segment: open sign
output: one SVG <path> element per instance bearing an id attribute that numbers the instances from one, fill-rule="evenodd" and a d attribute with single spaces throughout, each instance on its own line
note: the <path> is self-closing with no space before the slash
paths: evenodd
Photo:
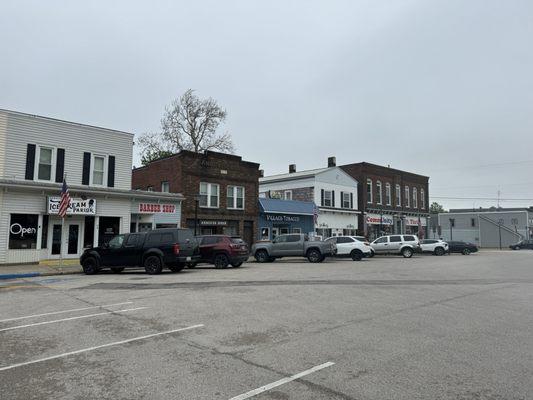
<path id="1" fill-rule="evenodd" d="M 30 227 L 24 227 L 20 224 L 19 223 L 15 223 L 10 226 L 10 233 L 14 235 L 18 235 L 22 238 L 26 235 L 35 235 L 37 231 L 36 228 Z"/>

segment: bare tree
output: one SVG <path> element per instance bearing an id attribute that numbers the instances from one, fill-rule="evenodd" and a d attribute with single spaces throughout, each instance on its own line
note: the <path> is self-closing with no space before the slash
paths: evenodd
<path id="1" fill-rule="evenodd" d="M 143 164 L 170 153 L 175 153 L 181 150 L 188 150 L 196 152 L 201 152 L 207 150 L 215 150 L 228 153 L 234 153 L 234 147 L 229 133 L 218 134 L 217 130 L 226 118 L 226 110 L 219 106 L 213 98 L 201 99 L 195 95 L 193 90 L 189 88 L 179 99 L 175 99 L 171 104 L 165 108 L 165 112 L 161 121 L 161 132 L 155 133 L 145 133 L 140 137 L 138 142 L 141 149 L 142 160 Z"/>

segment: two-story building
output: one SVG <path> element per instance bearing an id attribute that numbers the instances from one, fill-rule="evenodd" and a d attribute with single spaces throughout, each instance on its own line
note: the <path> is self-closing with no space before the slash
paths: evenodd
<path id="1" fill-rule="evenodd" d="M 176 154 L 156 160 L 144 166 L 133 170 L 132 183 L 134 189 L 145 190 L 160 190 L 166 192 L 179 192 L 185 196 L 182 209 L 182 226 L 193 229 L 198 234 L 217 234 L 240 235 L 249 245 L 256 240 L 256 236 L 259 211 L 258 198 L 258 180 L 260 175 L 259 164 L 242 160 L 239 156 L 210 151 L 199 153 L 183 150 Z"/>
<path id="2" fill-rule="evenodd" d="M 131 174 L 133 143 L 133 134 L 119 131 L 6 110 L 0 110 L 0 263 L 26 263 L 55 258 L 78 258 L 85 247 L 98 245 L 118 233 L 129 232 L 131 228 L 136 229 L 140 221 L 151 226 L 180 226 L 182 194 L 131 191 Z M 57 215 L 63 179 L 66 179 L 72 201 L 64 221 Z"/>
<path id="3" fill-rule="evenodd" d="M 365 162 L 342 165 L 341 167 L 344 171 L 359 182 L 359 208 L 363 213 L 359 226 L 360 233 L 372 239 L 382 235 L 394 233 L 406 233 L 424 235 L 429 213 L 429 195 L 428 191 L 429 177 L 409 172 Z"/>
<path id="4" fill-rule="evenodd" d="M 297 172 L 294 164 L 289 165 L 289 173 L 269 176 L 260 178 L 260 196 L 264 197 L 313 202 L 317 205 L 317 215 L 315 219 L 315 231 L 316 235 L 324 237 L 343 235 L 355 235 L 359 223 L 358 198 L 358 181 L 337 166 L 335 157 L 330 157 L 326 168 L 301 171 Z"/>

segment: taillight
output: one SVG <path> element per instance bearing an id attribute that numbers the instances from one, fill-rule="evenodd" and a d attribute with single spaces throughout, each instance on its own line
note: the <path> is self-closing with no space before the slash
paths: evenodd
<path id="1" fill-rule="evenodd" d="M 179 243 L 175 243 L 173 246 L 173 252 L 175 255 L 179 255 L 180 251 L 180 247 Z"/>

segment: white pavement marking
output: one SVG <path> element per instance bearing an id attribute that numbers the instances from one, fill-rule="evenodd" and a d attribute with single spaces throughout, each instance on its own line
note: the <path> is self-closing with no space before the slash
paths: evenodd
<path id="1" fill-rule="evenodd" d="M 117 303 L 105 305 L 87 307 L 74 309 L 65 310 L 45 313 L 26 316 L 11 318 L 0 320 L 0 323 L 4 322 L 33 318 L 44 316 L 53 315 L 72 312 L 81 311 L 97 308 L 102 308 L 114 306 L 119 305 L 131 304 L 134 302 L 129 301 L 127 302 Z"/>
<path id="2" fill-rule="evenodd" d="M 307 375 L 311 374 L 320 370 L 331 366 L 336 363 L 330 362 L 326 362 L 326 363 L 319 365 L 307 370 L 286 378 L 281 379 L 277 381 L 266 385 L 243 394 L 231 398 L 230 400 L 243 400 L 252 397 L 269 390 L 295 380 Z"/>
<path id="3" fill-rule="evenodd" d="M 78 354 L 95 350 L 112 346 L 124 344 L 145 339 L 158 336 L 189 330 L 196 328 L 203 327 L 203 324 L 196 325 L 158 333 L 142 336 L 120 341 L 92 347 L 74 351 L 35 360 L 11 365 L 10 366 L 0 367 L 0 372 L 12 369 L 19 367 L 38 363 L 60 358 Z"/>
<path id="4" fill-rule="evenodd" d="M 105 312 L 92 314 L 73 317 L 61 319 L 30 324 L 5 328 L 0 329 L 0 332 L 18 329 L 36 326 L 50 324 L 59 322 L 68 321 L 86 318 L 104 315 L 134 311 L 145 309 L 149 307 L 137 307 L 139 308 L 126 309 L 114 311 Z"/>

